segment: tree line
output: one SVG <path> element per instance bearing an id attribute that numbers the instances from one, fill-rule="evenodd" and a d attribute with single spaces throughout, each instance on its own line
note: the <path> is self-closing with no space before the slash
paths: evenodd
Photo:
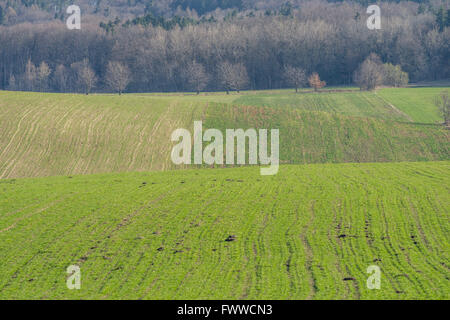
<path id="1" fill-rule="evenodd" d="M 293 9 L 299 8 L 302 4 L 309 0 L 78 0 L 74 1 L 70 0 L 0 0 L 0 8 L 5 9 L 6 13 L 12 11 L 12 23 L 19 21 L 27 21 L 38 18 L 51 19 L 61 19 L 63 15 L 62 9 L 71 4 L 81 5 L 83 12 L 99 15 L 106 17 L 119 15 L 121 18 L 131 15 L 142 15 L 151 14 L 157 16 L 169 16 L 191 12 L 199 16 L 230 10 L 238 12 L 256 10 L 265 10 L 265 14 L 273 14 L 277 12 L 281 13 L 285 15 L 289 15 Z M 423 9 L 432 6 L 440 0 L 410 0 L 420 4 Z M 367 7 L 370 4 L 374 3 L 370 0 L 354 0 L 352 1 Z M 343 2 L 349 0 L 329 0 L 329 2 Z M 398 2 L 403 0 L 384 0 L 387 2 Z M 48 13 L 46 18 L 43 13 Z M 19 19 L 26 16 L 25 20 Z"/>
<path id="2" fill-rule="evenodd" d="M 81 30 L 67 30 L 64 23 L 58 20 L 37 24 L 20 24 L 8 27 L 0 25 L 0 89 L 66 92 L 116 91 L 121 92 L 183 91 L 263 89 L 304 86 L 308 81 L 301 80 L 317 74 L 313 82 L 318 84 L 341 85 L 364 82 L 355 74 L 373 74 L 373 69 L 382 73 L 382 82 L 401 87 L 408 80 L 415 81 L 450 78 L 450 27 L 437 24 L 435 11 L 422 8 L 420 4 L 409 2 L 394 3 L 382 2 L 382 30 L 369 30 L 366 25 L 366 7 L 354 2 L 331 3 L 324 1 L 308 1 L 297 8 L 292 7 L 288 15 L 268 15 L 265 10 L 236 14 L 224 19 L 218 18 L 184 26 L 176 25 L 168 29 L 151 23 L 145 25 L 130 23 L 126 26 L 116 22 L 114 32 L 109 32 L 98 21 L 83 23 Z M 376 55 L 376 59 L 368 59 L 372 53 Z M 379 84 L 381 76 L 377 76 L 375 82 Z"/>

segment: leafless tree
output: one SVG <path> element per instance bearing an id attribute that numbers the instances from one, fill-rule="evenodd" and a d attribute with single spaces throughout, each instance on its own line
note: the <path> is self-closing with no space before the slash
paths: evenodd
<path id="1" fill-rule="evenodd" d="M 69 76 L 67 69 L 64 65 L 61 64 L 57 66 L 53 75 L 54 81 L 57 88 L 59 92 L 66 92 L 67 88 L 67 84 Z"/>
<path id="2" fill-rule="evenodd" d="M 39 86 L 39 91 L 43 91 L 47 89 L 48 84 L 48 80 L 50 73 L 51 75 L 51 70 L 47 63 L 44 60 L 37 69 L 37 79 Z"/>
<path id="3" fill-rule="evenodd" d="M 287 66 L 284 71 L 284 75 L 287 82 L 291 85 L 295 87 L 296 92 L 298 92 L 298 89 L 302 87 L 306 84 L 307 79 L 305 71 L 303 69 L 291 66 Z"/>
<path id="4" fill-rule="evenodd" d="M 97 82 L 97 78 L 95 73 L 91 67 L 90 67 L 88 59 L 85 59 L 80 62 L 73 64 L 72 67 L 75 70 L 78 82 L 83 89 L 85 94 L 88 95 Z"/>
<path id="5" fill-rule="evenodd" d="M 224 87 L 228 94 L 230 90 L 236 90 L 238 93 L 249 84 L 249 79 L 247 71 L 245 66 L 241 63 L 233 64 L 229 62 L 224 62 L 219 65 L 218 70 L 218 76 L 223 87 Z"/>
<path id="6" fill-rule="evenodd" d="M 201 64 L 194 61 L 188 65 L 185 72 L 186 72 L 185 77 L 191 88 L 195 90 L 198 94 L 204 89 L 207 87 L 209 81 L 209 77 L 205 70 L 204 66 Z"/>
<path id="7" fill-rule="evenodd" d="M 450 128 L 450 99 L 448 90 L 444 91 L 442 91 L 435 99 L 435 103 L 444 119 L 444 123 L 447 128 Z"/>
<path id="8" fill-rule="evenodd" d="M 354 82 L 359 86 L 361 90 L 373 90 L 378 86 L 382 84 L 383 78 L 383 66 L 378 56 L 374 54 L 369 55 L 354 73 Z"/>
<path id="9" fill-rule="evenodd" d="M 105 80 L 109 87 L 117 92 L 121 95 L 131 81 L 131 73 L 127 66 L 119 62 L 115 61 L 110 61 L 107 66 L 106 75 Z"/>
<path id="10" fill-rule="evenodd" d="M 15 75 L 11 75 L 9 79 L 9 81 L 7 89 L 13 91 L 17 90 L 17 86 L 15 77 L 13 76 Z"/>
<path id="11" fill-rule="evenodd" d="M 33 91 L 35 88 L 37 74 L 35 65 L 32 63 L 30 59 L 27 62 L 25 69 L 24 79 L 25 85 L 25 90 Z"/>

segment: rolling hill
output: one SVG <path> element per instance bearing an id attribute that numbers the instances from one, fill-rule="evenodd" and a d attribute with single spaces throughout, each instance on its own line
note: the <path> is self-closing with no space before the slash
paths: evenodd
<path id="1" fill-rule="evenodd" d="M 183 95 L 177 94 L 96 95 L 50 94 L 15 92 L 0 92 L 0 178 L 9 178 L 160 170 L 175 169 L 169 157 L 172 146 L 170 135 L 177 128 L 192 128 L 194 120 L 203 120 L 205 127 L 224 130 L 228 128 L 251 128 L 280 129 L 280 155 L 282 163 L 300 164 L 311 163 L 367 162 L 449 160 L 449 132 L 439 125 L 439 116 L 432 104 L 433 95 L 439 89 L 415 88 L 411 89 L 385 89 L 375 93 L 363 93 L 355 91 L 294 94 L 288 91 L 232 94 Z"/>
<path id="2" fill-rule="evenodd" d="M 285 91 L 243 92 L 239 94 L 212 93 L 200 95 L 176 94 L 83 95 L 0 92 L 0 299 L 389 299 L 449 299 L 449 184 L 450 178 L 449 135 L 431 101 L 439 88 L 385 89 L 367 93 L 348 88 L 317 93 Z M 281 168 L 276 176 L 260 176 L 259 167 L 221 168 L 175 167 L 170 160 L 172 132 L 178 128 L 192 129 L 194 120 L 203 120 L 204 129 L 251 128 L 280 129 Z M 66 286 L 67 268 L 74 265 L 81 269 L 81 290 L 68 290 Z M 381 290 L 369 290 L 366 285 L 371 265 L 381 269 Z"/>
<path id="3" fill-rule="evenodd" d="M 0 180 L 0 299 L 288 299 L 446 299 L 450 298 L 449 281 L 449 196 L 450 162 L 368 164 L 326 164 L 281 166 L 278 176 L 261 177 L 257 168 L 183 170 L 163 172 Z M 66 268 L 71 265 L 79 265 L 81 272 L 81 290 L 68 290 L 66 286 Z M 367 268 L 373 265 L 381 268 L 381 290 L 369 290 L 366 286 Z"/>

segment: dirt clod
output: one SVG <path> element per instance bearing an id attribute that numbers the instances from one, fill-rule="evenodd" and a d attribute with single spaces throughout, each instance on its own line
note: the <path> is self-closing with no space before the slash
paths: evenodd
<path id="1" fill-rule="evenodd" d="M 231 235 L 229 236 L 224 240 L 227 242 L 231 242 L 236 240 L 236 236 L 235 235 Z"/>

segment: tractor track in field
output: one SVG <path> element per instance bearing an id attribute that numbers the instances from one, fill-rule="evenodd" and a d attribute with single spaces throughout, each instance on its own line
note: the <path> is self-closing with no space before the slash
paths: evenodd
<path id="1" fill-rule="evenodd" d="M 383 266 L 385 262 L 382 259 L 379 251 L 374 247 L 373 243 L 375 240 L 374 233 L 373 235 L 372 228 L 373 223 L 372 220 L 372 215 L 367 212 L 369 211 L 365 210 L 364 211 L 365 228 L 364 226 L 365 239 L 366 243 L 370 251 L 375 259 L 371 262 L 377 265 L 381 264 Z M 391 285 L 394 289 L 395 291 L 395 282 L 391 276 L 388 273 L 384 272 L 383 274 L 387 279 Z M 366 191 L 366 195 L 367 197 L 367 193 Z"/>
<path id="2" fill-rule="evenodd" d="M 6 153 L 13 142 L 18 133 L 21 132 L 21 125 L 24 120 L 27 116 L 29 114 L 34 111 L 34 109 L 30 109 L 24 113 L 20 119 L 17 125 L 17 127 L 14 133 L 10 139 L 10 141 L 3 149 L 3 150 L 0 154 L 0 159 L 4 157 L 2 156 Z M 4 176 L 0 176 L 1 179 Z"/>
<path id="3" fill-rule="evenodd" d="M 304 247 L 305 253 L 305 265 L 308 276 L 308 280 L 310 289 L 308 296 L 307 295 L 306 300 L 312 300 L 315 295 L 317 286 L 314 274 L 313 267 L 313 251 L 311 246 L 308 240 L 307 233 L 314 221 L 315 217 L 315 204 L 316 200 L 312 200 L 310 207 L 310 218 L 303 228 L 301 234 L 300 232 L 300 237 Z"/>
<path id="4" fill-rule="evenodd" d="M 26 266 L 30 264 L 37 256 L 41 256 L 43 254 L 38 249 L 34 255 L 23 264 L 18 268 L 16 270 L 7 282 L 1 289 L 0 287 L 0 292 L 2 291 L 9 286 L 13 280 L 11 279 L 16 279 L 20 271 L 21 270 Z M 60 236 L 53 240 L 54 245 L 55 244 L 62 240 L 66 235 L 68 233 L 64 232 L 60 232 Z M 81 218 L 80 218 L 74 222 L 72 226 L 74 226 L 78 224 L 89 216 L 90 215 L 87 215 Z M 68 195 L 66 198 L 58 200 L 60 202 L 64 200 L 69 197 Z M 71 194 L 70 196 L 75 196 L 78 194 L 76 192 L 75 194 Z M 68 231 L 72 230 L 70 226 L 67 230 Z M 57 284 L 55 284 L 53 288 L 55 288 Z M 49 289 L 46 293 L 50 291 L 53 291 Z M 54 204 L 56 201 L 51 202 Z"/>
<path id="5" fill-rule="evenodd" d="M 427 254 L 426 250 L 423 250 L 417 241 L 416 236 L 418 230 L 421 239 L 428 251 L 432 252 L 432 246 L 427 238 L 422 226 L 419 215 L 416 208 L 413 203 L 410 197 L 408 197 L 409 211 L 413 213 L 411 215 L 413 222 L 411 225 L 414 231 L 410 231 L 411 234 L 408 240 L 413 242 L 415 249 L 421 253 L 421 255 L 428 257 L 428 258 L 425 258 L 425 263 L 438 273 L 442 274 L 444 277 L 448 274 L 448 270 L 440 270 L 435 265 L 442 265 L 446 269 L 444 265 L 440 264 L 432 255 Z M 409 251 L 405 249 L 402 249 L 402 252 L 405 257 L 405 259 L 408 264 L 417 276 L 419 274 L 428 279 L 429 283 L 434 281 L 434 279 L 429 277 L 427 273 L 425 273 L 413 264 L 411 260 Z M 417 284 L 421 289 L 426 296 L 426 289 L 418 279 Z M 431 263 L 428 259 L 431 255 L 436 264 Z"/>
<path id="6" fill-rule="evenodd" d="M 428 202 L 433 209 L 436 214 L 440 211 L 439 207 L 435 205 L 437 204 L 430 199 L 430 195 L 428 193 L 427 198 L 426 196 Z M 438 223 L 438 225 L 441 231 L 441 234 L 445 236 L 446 235 L 450 234 L 448 228 L 445 228 L 445 225 L 441 223 Z M 437 198 L 437 202 L 444 208 L 445 206 L 446 205 L 442 204 Z M 435 240 L 437 241 L 435 242 L 440 243 L 438 239 Z M 448 267 L 447 268 L 450 272 L 450 268 Z"/>
<path id="7" fill-rule="evenodd" d="M 18 223 L 31 217 L 37 214 L 41 213 L 45 211 L 51 207 L 59 203 L 72 196 L 74 196 L 79 193 L 75 193 L 77 194 L 72 194 L 63 196 L 62 198 L 54 201 L 45 206 L 46 207 L 41 208 L 34 212 L 27 214 L 24 216 L 17 219 L 9 226 L 1 230 L 0 229 L 0 234 L 11 230 L 16 227 L 17 223 Z"/>
<path id="8" fill-rule="evenodd" d="M 139 300 L 144 299 L 152 288 L 153 288 L 156 282 L 159 281 L 159 278 L 155 278 L 152 282 L 150 286 L 146 288 L 145 292 L 140 295 Z M 141 285 L 151 269 L 155 266 L 151 265 L 150 265 L 143 274 L 143 275 L 140 280 L 139 285 Z M 190 271 L 188 271 L 182 281 L 177 287 L 177 288 L 176 292 L 180 290 L 182 284 L 188 277 L 188 273 L 190 273 Z M 218 194 L 216 198 L 217 199 L 223 192 L 223 188 L 222 190 L 221 186 L 217 185 L 218 190 Z M 195 218 L 191 220 L 191 221 L 190 225 L 191 227 L 193 222 L 198 221 L 198 218 L 203 215 L 198 214 Z M 218 215 L 214 221 L 212 221 L 211 225 L 214 225 L 220 217 L 220 215 Z M 204 207 L 209 205 L 213 201 L 211 200 L 207 202 L 207 203 Z M 200 254 L 196 261 L 197 262 L 201 260 L 201 256 Z M 166 246 L 165 245 L 165 242 L 161 243 L 162 247 Z M 225 207 L 227 208 L 222 209 L 222 211 L 226 211 L 226 210 L 229 206 Z M 201 237 L 201 233 L 197 236 Z M 180 239 L 183 240 L 183 238 Z"/>
<path id="9" fill-rule="evenodd" d="M 106 236 L 106 239 L 111 239 L 114 234 L 121 229 L 131 224 L 133 219 L 140 214 L 146 209 L 148 209 L 153 205 L 160 202 L 164 199 L 170 194 L 183 187 L 181 186 L 163 193 L 157 198 L 152 200 L 138 208 L 132 213 L 123 218 L 119 224 Z M 113 272 L 117 270 L 121 267 L 118 262 L 110 269 L 103 279 L 101 284 L 98 290 L 100 292 L 104 287 L 107 283 L 107 279 L 110 277 Z M 88 258 L 90 254 L 92 254 L 93 250 L 90 250 L 87 255 L 82 256 Z M 106 248 L 105 246 L 101 248 Z M 97 249 L 99 248 L 94 248 Z"/>
<path id="10" fill-rule="evenodd" d="M 295 218 L 293 222 L 287 229 L 285 233 L 286 241 L 286 245 L 288 249 L 289 254 L 285 264 L 286 268 L 286 271 L 288 275 L 290 284 L 289 285 L 292 292 L 294 291 L 295 286 L 293 278 L 293 276 L 291 273 L 291 265 L 292 259 L 294 252 L 291 243 L 288 239 L 290 238 L 290 232 L 293 226 L 297 225 L 298 221 L 299 215 L 298 209 L 300 204 L 298 204 L 295 210 Z"/>
<path id="11" fill-rule="evenodd" d="M 100 238 L 104 241 L 98 241 L 98 245 L 92 247 L 84 254 L 82 256 L 78 261 L 80 267 L 97 249 L 100 249 L 100 243 L 105 243 L 118 231 L 124 227 L 130 224 L 132 219 L 135 217 L 145 209 L 149 208 L 150 205 L 157 203 L 166 197 L 171 191 L 168 191 L 158 196 L 159 197 L 150 201 L 144 205 L 140 206 L 131 213 L 121 220 L 121 222 L 116 225 L 113 229 L 109 231 Z M 106 248 L 104 245 L 102 249 Z"/>
<path id="12" fill-rule="evenodd" d="M 338 264 L 337 267 L 342 278 L 342 281 L 347 282 L 351 282 L 351 286 L 352 286 L 355 292 L 356 299 L 360 299 L 361 295 L 359 286 L 356 279 L 352 277 L 352 273 L 348 265 L 344 262 L 345 273 L 343 270 Z M 341 257 L 342 260 L 344 253 L 343 249 L 344 245 L 339 235 L 343 234 L 342 225 L 343 222 L 342 219 L 336 225 L 337 219 L 335 219 L 336 226 L 335 230 L 337 234 L 334 235 L 335 239 L 337 237 L 335 241 L 338 245 L 342 252 L 341 256 L 340 254 L 336 247 L 335 248 L 336 257 L 342 256 Z M 351 292 L 350 285 L 346 285 L 347 291 L 344 299 L 348 299 L 348 296 Z M 354 255 L 352 248 L 350 249 Z M 349 281 L 345 280 L 349 277 Z"/>
<path id="13" fill-rule="evenodd" d="M 342 241 L 339 237 L 342 233 L 342 226 L 343 222 L 342 217 L 338 220 L 338 211 L 335 205 L 333 208 L 333 223 L 335 226 L 333 235 L 330 228 L 328 235 L 328 239 L 334 249 L 334 253 L 337 260 L 335 265 L 340 275 L 341 279 L 345 284 L 345 288 L 346 288 L 344 297 L 341 299 L 348 299 L 349 294 L 351 293 L 350 286 L 348 283 L 348 281 L 343 281 L 344 278 L 351 273 L 348 267 L 344 262 L 345 273 L 339 262 L 343 259 L 343 253 L 341 254 L 339 253 L 338 246 L 342 252 L 343 250 L 343 245 Z M 357 296 L 360 296 L 359 287 L 357 284 L 355 286 L 356 280 L 351 279 L 352 286 Z M 342 199 L 337 203 L 337 207 L 342 208 Z M 342 282 L 337 282 L 338 287 Z"/>
<path id="14" fill-rule="evenodd" d="M 199 218 L 203 216 L 205 214 L 206 210 L 212 202 L 216 200 L 220 195 L 220 192 L 217 196 L 212 199 L 209 199 L 203 206 L 203 210 L 197 215 L 193 218 L 189 224 L 185 224 L 192 227 L 193 225 L 195 226 L 194 222 L 199 221 Z M 193 267 L 189 270 L 187 270 L 183 278 L 180 282 L 175 290 L 175 293 L 178 293 L 183 286 L 187 279 L 192 275 L 194 269 L 195 271 L 195 267 Z M 188 233 L 188 232 L 184 233 L 183 233 L 182 237 L 177 239 L 177 243 L 182 244 L 184 244 L 185 238 Z M 194 264 L 194 265 L 198 265 L 202 258 L 202 254 L 199 254 Z M 219 191 L 221 190 L 220 188 Z"/>
<path id="15" fill-rule="evenodd" d="M 353 220 L 353 216 L 350 214 L 346 216 L 347 218 L 347 224 L 344 228 L 348 230 L 345 233 L 345 237 L 341 238 L 342 233 L 342 229 L 339 230 L 339 234 L 337 236 L 338 241 L 344 254 L 343 245 L 345 241 L 346 247 L 350 252 L 350 256 L 347 261 L 349 262 L 350 258 L 353 258 L 355 263 L 354 263 L 356 270 L 351 271 L 349 264 L 345 264 L 346 276 L 352 279 L 351 282 L 355 292 L 356 299 L 360 301 L 361 295 L 361 289 L 355 274 L 354 274 L 358 269 L 361 273 L 365 273 L 361 269 L 360 265 L 357 260 L 358 254 L 354 244 L 357 240 L 358 236 L 357 234 L 353 234 L 350 231 L 355 224 Z M 349 212 L 354 212 L 352 205 L 352 201 L 347 204 Z M 352 178 L 346 177 L 350 180 Z M 342 220 L 341 222 L 341 228 L 342 226 Z"/>
<path id="16" fill-rule="evenodd" d="M 0 288 L 0 293 L 8 287 L 10 286 L 14 278 L 15 279 L 16 279 L 20 271 L 21 270 L 26 266 L 30 264 L 36 257 L 40 255 L 39 252 L 35 252 L 25 263 L 24 262 L 21 266 L 17 267 L 15 272 L 10 276 L 8 280 L 3 287 Z"/>
<path id="17" fill-rule="evenodd" d="M 150 136 L 150 143 L 152 143 L 154 138 L 154 136 L 158 129 L 164 116 L 168 111 L 170 109 L 170 105 L 169 105 L 164 114 L 160 115 L 157 121 L 152 125 L 148 122 L 140 129 L 140 132 L 138 142 L 132 155 L 131 160 L 129 166 L 130 169 L 134 167 L 141 147 L 144 142 L 144 138 L 148 132 L 148 130 L 151 126 Z"/>
<path id="18" fill-rule="evenodd" d="M 258 260 L 259 254 L 259 249 L 264 252 L 263 236 L 267 227 L 267 223 L 269 219 L 270 214 L 273 213 L 273 209 L 275 206 L 274 204 L 271 210 L 263 210 L 263 212 L 266 212 L 262 220 L 261 227 L 259 227 L 254 241 L 251 243 L 251 247 L 255 261 L 254 271 L 256 282 L 253 286 L 258 293 L 259 293 L 261 285 L 260 285 L 262 277 L 262 270 L 263 266 L 261 264 Z M 246 285 L 243 292 L 240 296 L 239 300 L 243 300 L 247 299 L 250 293 L 251 287 L 250 285 Z M 246 279 L 249 280 L 249 274 Z M 274 193 L 278 195 L 278 192 Z"/>
<path id="19" fill-rule="evenodd" d="M 264 216 L 262 223 L 262 227 L 259 230 L 256 237 L 255 241 L 259 242 L 257 247 L 257 243 L 253 242 L 252 245 L 253 256 L 255 259 L 254 273 L 255 273 L 256 282 L 254 285 L 255 289 L 256 287 L 256 291 L 260 291 L 260 284 L 262 271 L 262 267 L 260 263 L 258 262 L 257 257 L 259 256 L 259 252 L 258 250 L 259 248 L 263 248 L 265 247 L 261 244 L 262 240 L 261 240 L 265 230 L 267 226 L 267 221 L 270 213 L 266 213 Z M 240 300 L 245 300 L 249 296 L 251 287 L 250 286 L 246 286 L 244 293 L 240 296 Z"/>
<path id="20" fill-rule="evenodd" d="M 37 112 L 34 115 L 30 120 L 30 122 L 27 128 L 29 132 L 22 137 L 27 138 L 27 140 L 23 139 L 18 142 L 16 146 L 16 150 L 22 150 L 19 152 L 13 153 L 12 157 L 8 160 L 9 164 L 5 169 L 5 173 L 9 168 L 9 175 L 14 177 L 14 170 L 17 166 L 19 164 L 18 161 L 20 159 L 26 158 L 27 152 L 32 144 L 29 142 L 33 141 L 38 131 L 37 125 L 40 120 L 41 113 Z M 45 113 L 44 109 L 42 113 Z M 24 146 L 21 148 L 22 144 Z"/>
<path id="21" fill-rule="evenodd" d="M 399 257 L 400 253 L 398 253 L 395 249 L 391 239 L 391 235 L 389 231 L 389 225 L 384 206 L 383 201 L 377 201 L 377 206 L 382 218 L 382 222 L 384 226 L 384 235 L 382 238 L 383 244 L 391 259 L 393 267 L 397 268 L 400 272 L 396 275 L 403 275 L 405 279 L 407 279 L 410 283 L 414 284 L 414 281 L 408 275 L 408 270 L 403 266 L 402 262 Z M 405 290 L 403 289 L 401 284 L 397 281 L 397 286 L 393 288 L 397 294 L 404 294 Z M 394 276 L 394 278 L 398 279 L 399 277 Z M 403 255 L 404 255 L 403 250 L 401 250 Z M 404 260 L 408 263 L 408 261 Z"/>
<path id="22" fill-rule="evenodd" d="M 217 185 L 216 195 L 208 199 L 202 204 L 202 208 L 198 210 L 198 214 L 187 220 L 184 224 L 187 228 L 183 232 L 180 237 L 174 239 L 177 247 L 183 246 L 186 239 L 186 237 L 189 233 L 189 229 L 192 229 L 200 226 L 199 221 L 203 221 L 201 219 L 205 214 L 208 207 L 216 200 L 222 195 L 222 189 Z M 187 279 L 191 276 L 193 271 L 195 267 L 190 268 L 192 269 L 186 271 L 183 278 L 177 286 L 174 293 L 178 293 L 183 286 Z M 202 258 L 199 254 L 194 265 L 198 265 Z M 183 247 L 181 251 L 185 250 L 189 250 L 192 248 L 187 248 Z M 161 244 L 164 245 L 164 243 Z"/>
<path id="23" fill-rule="evenodd" d="M 15 158 L 18 159 L 18 155 L 13 152 L 9 150 L 11 146 L 14 142 L 18 133 L 26 129 L 30 126 L 33 127 L 34 122 L 28 123 L 28 127 L 25 123 L 25 128 L 21 130 L 22 123 L 27 116 L 31 114 L 31 121 L 41 114 L 32 108 L 26 112 L 21 118 L 18 123 L 17 128 L 13 135 L 10 139 L 10 141 L 7 146 L 3 150 L 3 151 L 0 155 L 0 159 L 3 159 L 4 154 L 10 152 L 11 156 L 7 157 L 4 161 L 6 163 L 6 167 L 3 168 L 3 173 L 0 173 L 0 179 L 6 178 L 11 175 L 8 172 L 9 168 L 16 165 L 16 161 L 13 161 Z M 14 144 L 16 151 L 21 144 L 22 144 L 24 139 L 28 135 L 24 135 L 21 140 Z M 35 112 L 33 116 L 32 112 Z M 22 150 L 21 155 L 24 151 Z"/>
<path id="24" fill-rule="evenodd" d="M 427 257 L 425 260 L 426 264 L 430 266 L 434 270 L 438 273 L 444 276 L 448 274 L 448 268 L 447 268 L 434 259 L 433 259 L 437 264 L 442 266 L 446 270 L 442 270 L 435 266 L 437 265 L 428 260 L 431 255 L 427 254 L 427 251 L 433 252 L 422 226 L 417 210 L 409 198 L 409 203 L 415 225 L 420 235 L 421 239 L 425 246 L 428 250 L 424 250 L 420 246 L 417 240 L 413 240 L 413 243 L 417 249 L 422 255 Z"/>
<path id="25" fill-rule="evenodd" d="M 357 250 L 355 250 L 354 243 L 354 242 L 358 241 L 356 240 L 358 236 L 356 235 L 348 235 L 350 236 L 346 239 L 347 245 L 351 253 L 351 256 L 354 258 L 358 256 Z M 356 278 L 355 280 L 351 281 L 355 291 L 356 299 L 359 300 L 361 299 L 361 290 L 358 282 Z M 351 214 L 349 215 L 349 224 L 348 229 L 349 229 L 354 225 Z M 356 258 L 355 260 L 355 265 L 356 269 L 359 269 L 362 273 L 365 272 L 360 269 L 360 264 L 357 263 Z M 348 275 L 352 275 L 351 271 L 348 265 L 346 265 L 346 270 Z M 350 206 L 351 208 L 351 203 Z"/>
<path id="26" fill-rule="evenodd" d="M 433 246 L 429 243 L 431 242 L 427 239 L 427 234 L 424 230 L 422 225 L 425 225 L 421 223 L 420 222 L 420 217 L 417 209 L 412 202 L 412 198 L 409 198 L 410 205 L 413 212 L 413 216 L 415 221 L 420 227 L 419 231 L 425 243 L 429 250 L 433 250 Z M 430 238 L 434 240 L 433 244 L 437 245 L 440 250 L 444 250 L 447 248 L 446 247 L 442 245 L 437 237 L 435 232 L 431 232 L 429 235 Z M 439 211 L 439 210 L 437 206 L 431 200 L 428 194 L 426 198 L 426 199 L 428 203 L 432 208 L 436 214 L 437 216 Z M 441 232 L 444 236 L 448 234 L 448 230 L 445 230 L 444 225 L 439 223 L 438 225 Z M 433 226 L 432 224 L 429 229 L 433 229 L 434 224 Z M 448 267 L 447 270 L 448 272 Z"/>
<path id="27" fill-rule="evenodd" d="M 60 236 L 52 242 L 57 243 L 60 241 L 71 231 L 74 226 L 76 226 L 91 216 L 91 214 L 88 214 L 80 218 L 73 222 L 72 226 L 67 228 L 66 231 L 62 232 L 60 232 Z M 45 294 L 50 293 L 56 289 L 58 285 L 55 283 L 53 287 L 45 292 L 43 295 L 44 299 L 50 299 L 46 297 Z"/>
<path id="28" fill-rule="evenodd" d="M 30 208 L 34 206 L 38 206 L 44 203 L 40 202 L 42 201 L 37 201 L 37 202 L 30 204 L 24 207 L 22 207 L 13 211 L 7 212 L 2 215 L 2 217 L 6 217 L 14 215 Z"/>
<path id="29" fill-rule="evenodd" d="M 396 107 L 376 92 L 374 94 L 381 100 L 390 108 L 397 114 L 402 116 L 403 117 L 411 123 L 415 122 L 414 121 L 414 119 L 407 114 L 402 111 Z"/>
<path id="30" fill-rule="evenodd" d="M 160 139 L 162 140 L 164 136 L 164 132 L 161 132 L 160 128 L 163 123 L 170 123 L 169 121 L 170 117 L 169 116 L 173 108 L 174 108 L 178 101 L 172 101 L 166 109 L 165 112 L 160 115 L 158 119 L 153 126 L 149 136 L 150 140 L 148 144 L 160 147 L 157 150 L 155 146 L 155 148 L 151 154 L 150 169 L 152 171 L 156 162 L 155 159 L 159 156 L 164 157 L 165 152 L 163 151 L 166 150 L 170 150 L 171 146 L 170 135 L 172 130 L 166 130 L 171 132 L 168 134 L 167 143 L 157 144 L 157 140 Z M 163 170 L 165 169 L 165 163 L 163 162 L 160 169 Z"/>
<path id="31" fill-rule="evenodd" d="M 88 126 L 86 138 L 86 142 L 85 146 L 90 149 L 94 149 L 95 150 L 97 146 L 97 142 L 96 139 L 98 139 L 99 135 L 92 132 L 95 132 L 96 127 L 100 127 L 98 126 L 107 115 L 108 114 L 106 110 L 104 110 L 103 113 L 98 113 L 96 117 L 91 121 L 90 121 Z M 85 164 L 84 168 L 80 169 L 80 173 L 81 171 L 84 175 L 85 174 L 89 171 L 90 165 L 94 159 L 92 158 L 95 158 L 91 156 L 87 156 L 88 160 L 83 164 Z"/>
<path id="32" fill-rule="evenodd" d="M 95 145 L 91 141 L 93 128 L 100 122 L 103 117 L 102 113 L 97 113 L 89 117 L 89 110 L 86 110 L 84 115 L 83 113 L 81 117 L 82 119 L 81 124 L 85 131 L 84 130 L 85 135 L 83 139 L 82 147 L 80 147 L 80 156 L 76 159 L 74 159 L 74 163 L 70 172 L 75 172 L 81 174 L 85 174 L 86 170 L 89 166 L 89 162 L 92 161 L 93 156 L 89 156 L 90 150 L 95 149 Z M 82 167 L 85 166 L 85 168 Z"/>

